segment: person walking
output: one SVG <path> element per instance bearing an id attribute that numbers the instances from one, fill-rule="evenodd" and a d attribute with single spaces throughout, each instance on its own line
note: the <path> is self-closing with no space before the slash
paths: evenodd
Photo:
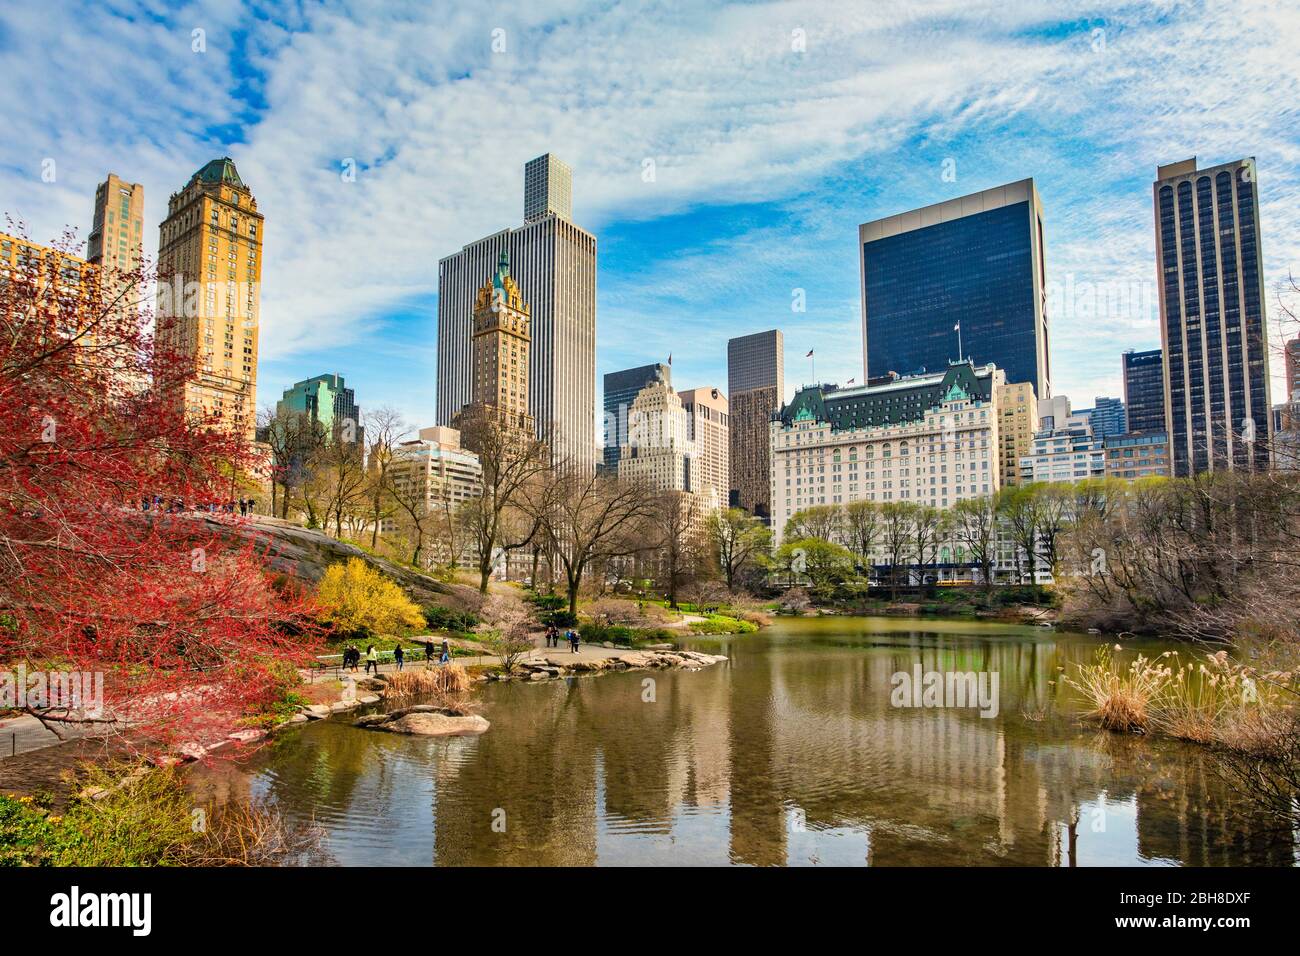
<path id="1" fill-rule="evenodd" d="M 370 674 L 373 666 L 375 675 L 379 675 L 378 654 L 373 644 L 367 647 L 366 656 L 365 674 Z"/>
<path id="2" fill-rule="evenodd" d="M 426 668 L 432 663 L 434 656 L 434 644 L 431 637 L 424 642 L 424 648 Z"/>
<path id="3" fill-rule="evenodd" d="M 402 671 L 404 668 L 404 651 L 399 642 L 394 649 L 394 658 L 398 671 Z"/>
<path id="4" fill-rule="evenodd" d="M 450 649 L 448 640 L 444 637 L 441 647 L 440 664 L 445 665 L 449 663 L 450 659 Z"/>
<path id="5" fill-rule="evenodd" d="M 361 655 L 359 650 L 353 645 L 349 645 L 345 652 L 345 667 L 354 672 L 356 671 Z"/>

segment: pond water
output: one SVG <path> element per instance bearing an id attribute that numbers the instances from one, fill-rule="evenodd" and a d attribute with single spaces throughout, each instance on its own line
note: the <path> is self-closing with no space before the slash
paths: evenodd
<path id="1" fill-rule="evenodd" d="M 325 851 L 338 864 L 465 865 L 1291 865 L 1293 845 L 1255 825 L 1243 799 L 1225 786 L 1202 748 L 1167 740 L 1113 735 L 1081 724 L 1074 695 L 1058 681 L 1059 667 L 1091 660 L 1101 639 L 1038 628 L 967 622 L 827 617 L 780 620 L 757 635 L 693 641 L 692 648 L 729 655 L 729 661 L 698 671 L 629 672 L 545 682 L 480 685 L 475 694 L 492 729 L 480 737 L 418 738 L 354 729 L 345 717 L 317 722 L 284 734 L 222 785 L 275 800 L 288 815 L 322 827 Z M 894 674 L 921 671 L 997 673 L 996 715 L 971 707 L 897 707 Z M 1133 647 L 1151 655 L 1173 645 L 1134 642 Z"/>

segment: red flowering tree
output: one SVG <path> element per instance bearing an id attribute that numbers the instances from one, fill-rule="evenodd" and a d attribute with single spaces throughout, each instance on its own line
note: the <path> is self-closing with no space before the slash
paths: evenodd
<path id="1" fill-rule="evenodd" d="M 212 419 L 187 419 L 182 384 L 195 373 L 194 359 L 169 346 L 165 329 L 186 319 L 180 301 L 175 316 L 155 320 L 144 300 L 154 286 L 146 269 L 108 279 L 65 253 L 74 246 L 67 236 L 51 250 L 0 274 L 0 675 L 28 674 L 85 673 L 103 677 L 103 709 L 61 706 L 51 693 L 18 703 L 57 732 L 70 723 L 90 721 L 150 746 L 217 739 L 242 715 L 263 708 L 282 694 L 286 679 L 313 648 L 302 600 L 273 588 L 258 543 L 237 514 L 199 515 L 196 503 L 231 500 L 236 480 L 252 466 L 248 438 Z"/>

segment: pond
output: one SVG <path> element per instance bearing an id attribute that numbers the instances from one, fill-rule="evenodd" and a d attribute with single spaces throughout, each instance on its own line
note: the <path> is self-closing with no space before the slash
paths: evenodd
<path id="1" fill-rule="evenodd" d="M 418 738 L 354 729 L 346 717 L 317 722 L 283 734 L 221 786 L 272 799 L 289 815 L 322 828 L 326 853 L 340 865 L 1292 865 L 1296 852 L 1289 842 L 1254 825 L 1246 802 L 1222 782 L 1203 748 L 1171 740 L 1112 735 L 1079 722 L 1075 696 L 1058 682 L 1061 666 L 1091 661 L 1102 639 L 1048 629 L 962 621 L 823 617 L 780 620 L 757 635 L 693 641 L 690 647 L 728 655 L 729 661 L 697 671 L 629 672 L 543 682 L 480 685 L 474 693 L 492 729 L 480 737 Z M 897 673 L 916 674 L 975 671 L 998 691 L 990 706 L 900 706 Z M 1152 655 L 1175 645 L 1132 641 L 1132 647 Z"/>

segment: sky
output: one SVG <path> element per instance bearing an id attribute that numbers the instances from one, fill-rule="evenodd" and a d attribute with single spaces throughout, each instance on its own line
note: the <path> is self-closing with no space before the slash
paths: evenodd
<path id="1" fill-rule="evenodd" d="M 1043 200 L 1052 346 L 1053 389 L 1084 408 L 1098 395 L 1122 395 L 1120 352 L 1160 346 L 1151 187 L 1157 165 L 1197 156 L 1202 167 L 1253 155 L 1257 165 L 1271 335 L 1276 342 L 1290 272 L 1300 275 L 1300 18 L 1279 2 L 832 2 L 537 0 L 525 4 L 442 2 L 54 2 L 0 7 L 0 74 L 8 78 L 0 152 L 0 209 L 39 242 L 89 230 L 95 186 L 110 171 L 146 187 L 146 256 L 153 256 L 168 197 L 208 160 L 229 154 L 266 215 L 257 400 L 264 407 L 298 379 L 340 372 L 364 409 L 392 405 L 414 428 L 435 422 L 437 260 L 522 218 L 523 163 L 551 151 L 573 166 L 574 221 L 598 236 L 597 403 L 603 373 L 668 359 L 678 388 L 726 384 L 726 339 L 775 327 L 785 332 L 787 392 L 815 376 L 822 381 L 862 380 L 858 224 L 1032 176 Z"/>

